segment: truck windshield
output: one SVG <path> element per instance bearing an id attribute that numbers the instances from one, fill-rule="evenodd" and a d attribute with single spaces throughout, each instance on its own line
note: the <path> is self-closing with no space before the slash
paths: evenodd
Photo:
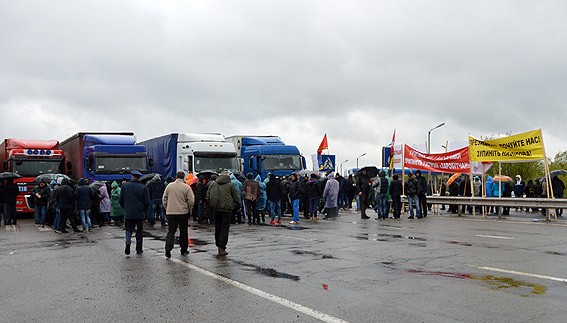
<path id="1" fill-rule="evenodd" d="M 195 157 L 195 172 L 197 173 L 208 170 L 215 171 L 229 170 L 233 171 L 238 169 L 236 157 Z"/>
<path id="2" fill-rule="evenodd" d="M 147 158 L 139 156 L 125 157 L 121 157 L 114 156 L 110 157 L 96 157 L 95 173 L 100 174 L 127 174 L 134 170 L 138 170 L 143 173 L 147 172 L 146 159 Z"/>
<path id="3" fill-rule="evenodd" d="M 22 176 L 26 176 L 33 177 L 43 174 L 50 173 L 59 173 L 60 160 L 41 160 L 36 159 L 32 160 L 18 160 L 14 161 L 13 166 L 13 172 L 18 174 Z"/>
<path id="4" fill-rule="evenodd" d="M 263 155 L 262 158 L 263 166 L 264 170 L 299 170 L 303 169 L 301 156 L 297 155 Z"/>

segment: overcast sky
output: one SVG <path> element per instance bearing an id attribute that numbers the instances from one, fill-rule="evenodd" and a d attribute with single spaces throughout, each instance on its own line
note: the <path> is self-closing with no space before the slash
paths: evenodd
<path id="1" fill-rule="evenodd" d="M 278 134 L 286 143 L 297 145 L 309 161 L 326 132 L 330 150 L 347 169 L 356 166 L 356 157 L 367 152 L 359 164 L 379 164 L 381 147 L 389 143 L 396 127 L 396 143 L 424 144 L 428 130 L 445 121 L 446 125 L 431 132 L 432 152 L 441 152 L 446 141 L 466 141 L 469 134 L 477 137 L 542 129 L 548 156 L 567 150 L 565 126 L 567 115 L 567 1 L 451 1 L 265 1 L 140 1 L 55 1 L 0 0 L 0 138 L 56 139 L 61 141 L 78 131 L 134 131 L 139 141 L 172 132 L 219 132 L 227 136 L 235 134 Z"/>

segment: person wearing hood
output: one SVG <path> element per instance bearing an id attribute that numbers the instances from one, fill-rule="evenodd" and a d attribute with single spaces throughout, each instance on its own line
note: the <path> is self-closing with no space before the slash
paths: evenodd
<path id="1" fill-rule="evenodd" d="M 195 187 L 195 203 L 197 206 L 197 219 L 199 224 L 205 224 L 207 223 L 204 218 L 205 207 L 206 197 L 207 185 L 207 181 L 206 177 L 202 176 L 199 180 Z"/>
<path id="2" fill-rule="evenodd" d="M 110 197 L 108 193 L 107 185 L 105 182 L 99 189 L 100 200 L 99 205 L 101 218 L 105 223 L 106 224 L 110 224 L 110 218 L 111 206 Z"/>
<path id="3" fill-rule="evenodd" d="M 174 240 L 177 229 L 179 226 L 180 235 L 179 237 L 181 253 L 182 256 L 188 254 L 188 222 L 190 211 L 193 207 L 194 203 L 194 194 L 190 186 L 184 182 L 185 173 L 182 171 L 177 172 L 175 181 L 167 185 L 163 194 L 162 202 L 168 216 L 169 227 L 166 239 L 165 254 L 167 258 L 171 258 L 171 251 L 174 247 Z"/>
<path id="4" fill-rule="evenodd" d="M 317 212 L 320 204 L 321 194 L 321 188 L 317 179 L 317 174 L 311 174 L 309 180 L 306 184 L 306 189 L 309 201 L 309 211 L 310 221 L 314 221 L 318 220 Z"/>
<path id="5" fill-rule="evenodd" d="M 238 180 L 234 174 L 231 174 L 230 177 L 232 183 L 235 187 L 237 191 L 239 198 L 240 201 L 242 201 L 242 183 Z M 243 214 L 242 209 L 241 207 L 236 207 L 236 204 L 233 213 L 233 218 L 231 222 L 232 223 L 242 223 Z"/>
<path id="6" fill-rule="evenodd" d="M 133 170 L 131 173 L 132 177 L 130 181 L 124 184 L 120 193 L 119 203 L 124 209 L 125 233 L 125 254 L 128 255 L 130 254 L 131 239 L 134 229 L 136 229 L 136 254 L 143 254 L 143 224 L 150 202 L 149 191 L 147 187 L 139 181 L 142 175 L 138 170 Z"/>
<path id="7" fill-rule="evenodd" d="M 147 219 L 150 227 L 154 226 L 156 221 L 155 219 L 156 211 L 159 215 L 159 218 L 161 222 L 161 226 L 164 227 L 166 226 L 165 215 L 165 211 L 164 206 L 162 202 L 162 198 L 166 187 L 162 179 L 161 175 L 157 174 L 146 184 L 148 188 L 150 196 L 150 206 L 148 210 L 148 215 Z"/>
<path id="8" fill-rule="evenodd" d="M 281 202 L 283 194 L 280 181 L 276 177 L 273 173 L 268 175 L 269 180 L 266 186 L 266 190 L 267 200 L 270 218 L 271 218 L 270 225 L 281 225 L 281 219 L 282 213 Z M 275 223 L 275 217 L 277 213 L 278 219 Z"/>
<path id="9" fill-rule="evenodd" d="M 255 179 L 259 184 L 259 192 L 257 206 L 256 205 L 257 212 L 263 224 L 265 223 L 265 213 L 267 201 L 266 185 L 261 181 L 261 179 L 260 175 L 257 175 Z M 259 224 L 259 219 L 258 222 Z"/>
<path id="10" fill-rule="evenodd" d="M 51 194 L 50 194 L 48 202 L 48 210 L 52 211 L 54 215 L 53 228 L 54 232 L 58 233 L 59 229 L 60 215 L 60 211 L 58 207 L 58 191 L 60 187 L 60 182 L 58 183 L 57 181 L 53 180 L 50 183 Z"/>
<path id="11" fill-rule="evenodd" d="M 515 181 L 513 189 L 514 195 L 514 197 L 518 198 L 522 198 L 523 196 L 526 185 L 525 181 L 523 181 L 520 175 L 516 175 L 515 177 Z M 516 211 L 522 210 L 522 208 L 520 208 L 516 207 Z"/>
<path id="12" fill-rule="evenodd" d="M 289 192 L 289 196 L 292 202 L 293 214 L 292 222 L 291 220 L 289 224 L 299 224 L 300 222 L 299 211 L 299 207 L 301 195 L 301 184 L 297 174 L 293 173 L 291 176 L 291 180 Z"/>
<path id="13" fill-rule="evenodd" d="M 338 197 L 340 188 L 340 184 L 335 178 L 332 173 L 327 176 L 327 181 L 323 193 L 323 199 L 325 203 L 325 212 L 328 218 L 336 218 L 338 215 Z"/>
<path id="14" fill-rule="evenodd" d="M 74 214 L 75 202 L 73 189 L 71 188 L 70 183 L 68 179 L 64 178 L 61 182 L 61 186 L 58 191 L 58 208 L 59 206 L 61 216 L 58 231 L 61 233 L 69 233 L 65 229 L 67 220 L 69 220 L 74 232 L 81 232 L 77 227 L 75 223 L 75 218 Z"/>
<path id="15" fill-rule="evenodd" d="M 565 185 L 561 179 L 557 176 L 554 176 L 551 181 L 551 183 L 555 199 L 556 198 L 562 198 L 564 197 Z M 563 211 L 563 209 L 556 209 L 556 215 L 560 217 L 562 217 Z"/>
<path id="16" fill-rule="evenodd" d="M 111 202 L 111 212 L 110 216 L 111 218 L 117 226 L 122 222 L 124 215 L 124 210 L 120 204 L 119 201 L 120 194 L 121 192 L 121 188 L 117 181 L 113 181 L 111 185 L 111 196 L 110 194 Z"/>
<path id="17" fill-rule="evenodd" d="M 259 195 L 259 184 L 254 178 L 252 173 L 248 173 L 246 176 L 247 179 L 245 181 L 242 188 L 242 193 L 245 205 L 246 215 L 248 219 L 248 224 L 254 224 L 259 223 L 259 217 L 257 211 L 257 203 Z"/>
<path id="18" fill-rule="evenodd" d="M 376 220 L 382 219 L 384 220 L 388 218 L 388 203 L 387 194 L 389 190 L 389 182 L 385 175 L 385 171 L 381 170 L 378 175 L 374 180 L 372 186 L 375 190 L 376 206 L 377 217 Z"/>
<path id="19" fill-rule="evenodd" d="M 87 179 L 81 178 L 78 183 L 79 187 L 75 190 L 74 195 L 76 201 L 77 209 L 79 213 L 82 222 L 83 232 L 92 231 L 92 225 L 90 217 L 91 211 L 91 201 L 93 198 L 94 193 L 92 189 L 87 184 Z"/>
<path id="20" fill-rule="evenodd" d="M 225 256 L 229 253 L 226 250 L 228 241 L 229 231 L 232 214 L 235 205 L 240 206 L 240 200 L 236 189 L 230 180 L 228 172 L 223 171 L 219 177 L 212 183 L 207 191 L 206 198 L 214 214 L 215 230 L 215 243 L 218 249 L 218 256 Z"/>
<path id="21" fill-rule="evenodd" d="M 43 228 L 46 222 L 47 208 L 48 201 L 51 191 L 47 184 L 44 180 L 41 180 L 38 185 L 37 185 L 31 190 L 31 195 L 34 199 L 35 208 L 34 213 L 34 224 L 35 224 Z"/>
<path id="22" fill-rule="evenodd" d="M 485 187 L 485 191 L 486 197 L 494 197 L 493 178 L 493 177 L 489 175 L 486 180 Z M 488 207 L 487 213 L 494 213 L 494 206 L 492 205 Z"/>

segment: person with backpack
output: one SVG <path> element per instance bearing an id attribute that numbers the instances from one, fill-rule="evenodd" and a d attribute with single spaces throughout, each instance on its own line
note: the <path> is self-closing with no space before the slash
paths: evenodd
<path id="1" fill-rule="evenodd" d="M 387 195 L 389 188 L 389 180 L 385 177 L 385 173 L 382 169 L 374 180 L 372 186 L 375 191 L 376 208 L 377 216 L 376 220 L 384 219 L 388 219 L 388 204 Z"/>
<path id="2" fill-rule="evenodd" d="M 419 185 L 418 181 L 414 178 L 412 173 L 408 173 L 408 179 L 405 184 L 405 194 L 408 199 L 408 205 L 410 213 L 409 219 L 414 219 L 414 207 L 418 219 L 422 217 L 420 211 L 420 206 L 418 194 L 419 190 Z"/>

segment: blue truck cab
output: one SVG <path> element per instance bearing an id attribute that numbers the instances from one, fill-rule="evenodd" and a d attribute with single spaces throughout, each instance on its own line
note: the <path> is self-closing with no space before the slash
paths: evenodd
<path id="1" fill-rule="evenodd" d="M 60 144 L 60 149 L 64 151 L 66 160 L 65 167 L 67 175 L 75 179 L 84 178 L 88 179 L 90 183 L 97 180 L 112 181 L 119 181 L 123 179 L 129 179 L 131 170 L 138 170 L 143 173 L 147 173 L 147 157 L 146 148 L 140 145 L 136 145 L 136 139 L 133 133 L 129 132 L 118 133 L 106 132 L 79 133 L 67 139 Z"/>
<path id="2" fill-rule="evenodd" d="M 297 147 L 292 145 L 287 145 L 277 136 L 236 136 L 227 137 L 227 140 L 235 145 L 242 171 L 244 174 L 251 173 L 255 176 L 259 174 L 263 181 L 270 173 L 278 176 L 286 176 L 305 169 L 306 162 L 304 158 Z"/>

